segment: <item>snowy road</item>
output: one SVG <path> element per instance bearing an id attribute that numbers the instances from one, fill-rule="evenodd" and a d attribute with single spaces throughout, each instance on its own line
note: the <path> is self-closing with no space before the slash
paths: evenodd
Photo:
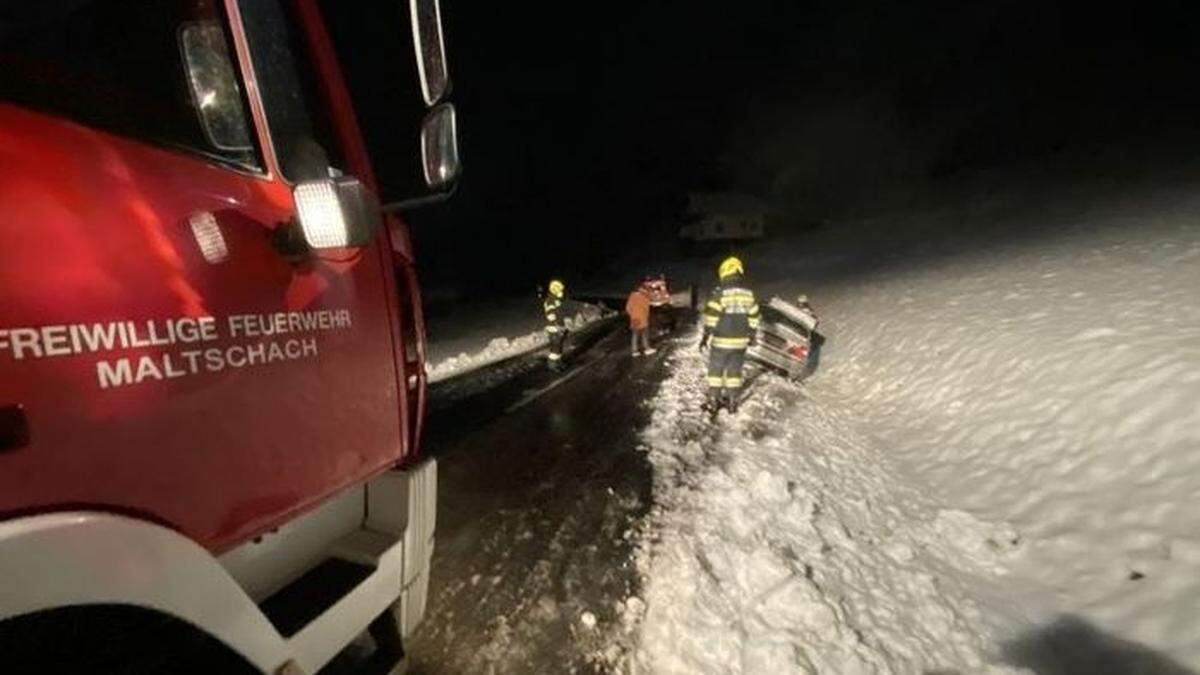
<path id="1" fill-rule="evenodd" d="M 805 388 L 770 375 L 761 377 L 741 414 L 712 423 L 701 411 L 703 360 L 688 333 L 652 358 L 635 360 L 627 355 L 624 331 L 602 335 L 567 374 L 527 372 L 508 383 L 458 403 L 434 416 L 433 448 L 441 461 L 439 532 L 428 617 L 411 646 L 413 673 L 637 672 L 668 673 L 915 672 L 930 664 L 982 672 L 1010 672 L 987 664 L 990 632 L 1005 619 L 988 613 L 1000 595 L 998 562 L 1015 547 L 1015 533 L 934 504 L 913 487 L 898 481 L 841 408 L 813 401 Z M 990 603 L 978 601 L 991 588 Z"/>
<path id="2" fill-rule="evenodd" d="M 742 411 L 713 423 L 700 413 L 703 361 L 688 333 L 653 359 L 631 360 L 621 331 L 581 356 L 582 370 L 558 377 L 514 364 L 515 380 L 460 402 L 430 427 L 442 458 L 442 498 L 429 619 L 413 644 L 414 672 L 907 673 L 1185 674 L 1200 664 L 1199 613 L 1200 496 L 1200 295 L 1200 204 L 1187 193 L 1156 188 L 1122 198 L 1081 190 L 1044 205 L 1021 193 L 774 241 L 747 252 L 760 295 L 808 293 L 827 322 L 822 371 L 802 385 L 764 376 Z M 961 222 L 988 222 L 961 235 Z"/>
<path id="3" fill-rule="evenodd" d="M 439 457 L 440 486 L 437 542 L 427 617 L 411 645 L 411 673 L 562 672 L 604 670 L 621 655 L 620 608 L 613 603 L 637 593 L 631 528 L 645 516 L 650 496 L 650 466 L 638 448 L 638 432 L 649 420 L 644 401 L 652 396 L 664 374 L 662 355 L 636 359 L 629 357 L 626 332 L 620 330 L 606 336 L 576 360 L 577 371 L 554 375 L 537 369 L 481 395 L 466 400 L 431 419 L 431 450 Z"/>

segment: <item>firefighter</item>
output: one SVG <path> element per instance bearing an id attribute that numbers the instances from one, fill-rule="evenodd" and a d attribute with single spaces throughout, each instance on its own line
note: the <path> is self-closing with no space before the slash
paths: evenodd
<path id="1" fill-rule="evenodd" d="M 700 347 L 703 351 L 711 344 L 707 374 L 708 390 L 707 408 L 714 412 L 723 405 L 731 412 L 737 412 L 743 382 L 742 369 L 746 351 L 754 342 L 760 319 L 759 307 L 753 292 L 744 284 L 744 266 L 737 257 L 728 257 L 718 267 L 719 284 L 710 295 L 703 312 L 704 326 Z"/>
<path id="2" fill-rule="evenodd" d="M 555 279 L 549 282 L 548 291 L 543 300 L 543 310 L 546 322 L 545 329 L 548 337 L 549 349 L 547 356 L 549 369 L 554 370 L 561 370 L 564 347 L 567 337 L 567 330 L 563 314 L 565 310 L 563 306 L 565 290 L 565 285 L 561 280 Z"/>

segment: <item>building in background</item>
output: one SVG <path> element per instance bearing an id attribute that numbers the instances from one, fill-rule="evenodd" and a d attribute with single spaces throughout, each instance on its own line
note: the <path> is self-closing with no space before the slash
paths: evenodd
<path id="1" fill-rule="evenodd" d="M 770 214 L 770 208 L 764 201 L 752 195 L 731 192 L 689 193 L 684 223 L 680 228 L 678 237 L 686 242 L 722 242 L 756 240 L 763 237 L 766 229 L 766 222 Z"/>

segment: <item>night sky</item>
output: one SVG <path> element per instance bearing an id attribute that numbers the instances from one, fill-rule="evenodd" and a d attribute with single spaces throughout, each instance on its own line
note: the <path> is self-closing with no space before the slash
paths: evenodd
<path id="1" fill-rule="evenodd" d="M 573 3 L 491 3 L 443 0 L 455 102 L 459 106 L 465 175 L 452 201 L 410 215 L 426 284 L 472 293 L 529 291 L 548 275 L 592 270 L 631 245 L 672 234 L 689 190 L 733 189 L 763 196 L 797 227 L 872 208 L 887 209 L 903 196 L 926 195 L 995 167 L 1062 164 L 1074 170 L 1114 171 L 1114 167 L 1086 161 L 1116 147 L 1131 165 L 1181 160 L 1200 147 L 1199 26 L 1184 2 L 1147 6 L 1041 2 L 867 2 L 860 0 L 745 0 L 739 3 L 651 2 L 599 7 Z"/>

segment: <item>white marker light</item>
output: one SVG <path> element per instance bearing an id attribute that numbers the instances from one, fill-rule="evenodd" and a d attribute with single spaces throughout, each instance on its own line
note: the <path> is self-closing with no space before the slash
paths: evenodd
<path id="1" fill-rule="evenodd" d="M 345 247 L 349 245 L 350 233 L 335 182 L 331 180 L 314 180 L 297 184 L 294 193 L 298 219 L 306 241 L 314 249 Z"/>
<path id="2" fill-rule="evenodd" d="M 193 214 L 189 219 L 189 223 L 200 250 L 205 260 L 212 264 L 220 263 L 228 258 L 228 249 L 219 225 L 211 212 L 204 211 Z"/>

